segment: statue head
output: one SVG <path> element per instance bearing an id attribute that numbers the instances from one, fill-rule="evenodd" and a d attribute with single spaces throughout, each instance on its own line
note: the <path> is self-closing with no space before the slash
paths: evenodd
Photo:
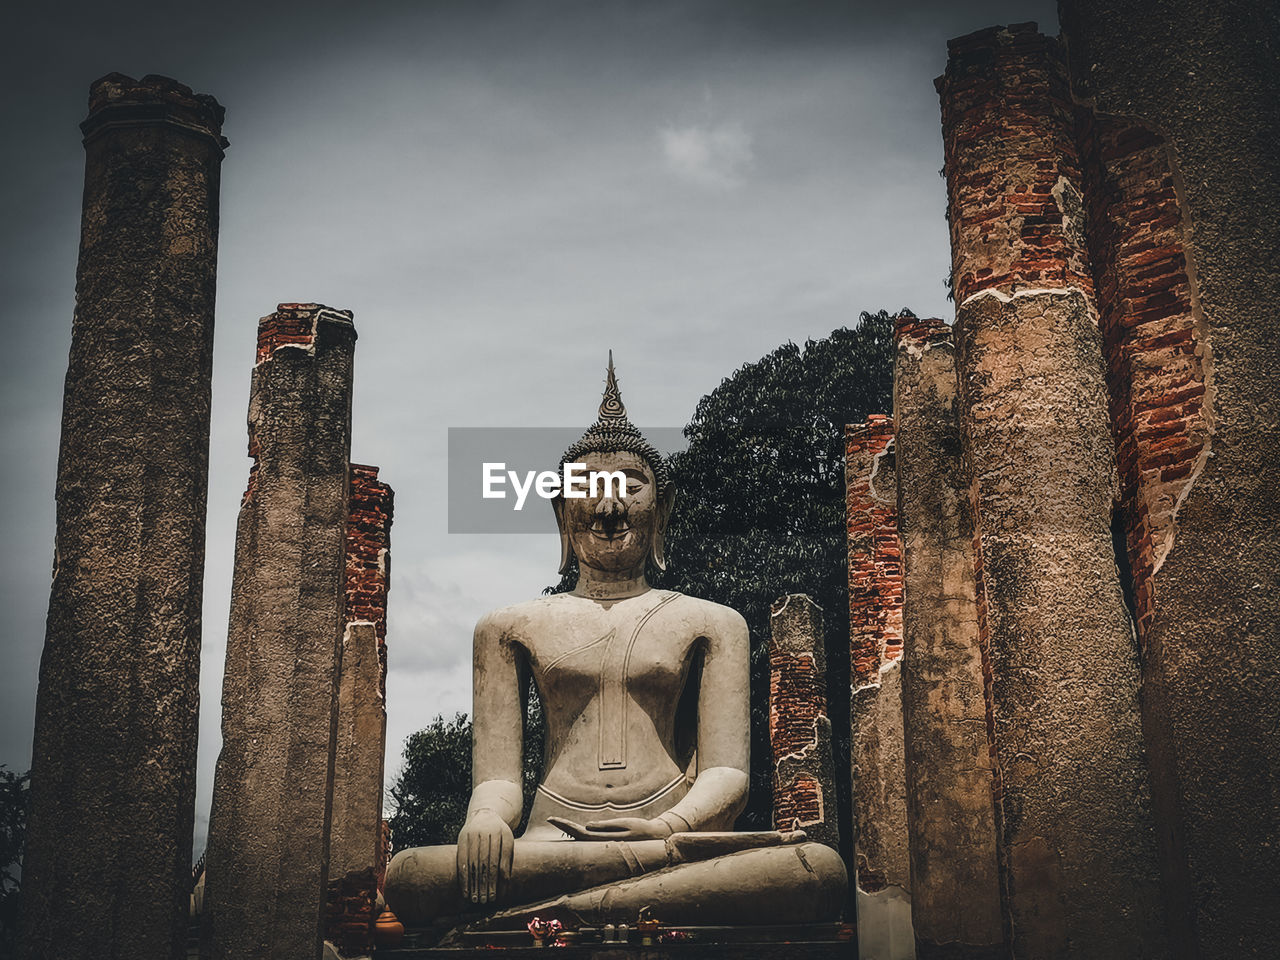
<path id="1" fill-rule="evenodd" d="M 561 573 L 566 573 L 575 555 L 580 565 L 613 576 L 639 576 L 650 561 L 660 570 L 665 569 L 663 546 L 675 492 L 665 459 L 629 421 L 620 396 L 610 350 L 606 386 L 596 422 L 564 454 L 559 463 L 584 463 L 588 476 L 592 471 L 621 472 L 626 476 L 626 495 L 618 498 L 616 489 L 602 486 L 580 498 L 566 498 L 562 493 L 552 500 L 561 537 Z"/>

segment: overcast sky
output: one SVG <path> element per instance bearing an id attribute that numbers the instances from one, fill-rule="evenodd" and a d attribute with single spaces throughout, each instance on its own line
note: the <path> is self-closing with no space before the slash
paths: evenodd
<path id="1" fill-rule="evenodd" d="M 108 72 L 165 74 L 219 99 L 227 109 L 216 327 L 196 850 L 202 848 L 216 752 L 236 510 L 247 472 L 245 414 L 257 319 L 283 300 L 317 301 L 354 311 L 357 330 L 353 460 L 380 465 L 397 494 L 389 617 L 388 778 L 396 772 L 404 738 L 439 713 L 470 710 L 470 629 L 484 610 L 531 597 L 554 578 L 559 548 L 553 536 L 448 535 L 444 461 L 448 426 L 584 426 L 595 417 L 607 348 L 614 350 L 624 401 L 636 423 L 679 427 L 722 378 L 786 341 L 821 337 L 867 310 L 906 308 L 951 319 L 943 282 L 949 267 L 938 104 L 932 81 L 945 67 L 947 39 L 993 24 L 1037 20 L 1045 33 L 1058 30 L 1052 0 L 806 3 L 795 0 L 555 0 L 432 2 L 150 4 L 123 2 L 26 5 L 9 15 L 0 205 L 5 377 L 0 378 L 4 633 L 0 638 L 0 762 L 20 771 L 29 767 L 36 682 L 51 571 L 57 443 L 73 303 L 83 167 L 79 130 L 90 82 Z"/>

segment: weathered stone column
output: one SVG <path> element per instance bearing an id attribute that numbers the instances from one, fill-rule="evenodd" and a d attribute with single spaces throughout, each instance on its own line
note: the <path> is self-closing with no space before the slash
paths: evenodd
<path id="1" fill-rule="evenodd" d="M 223 745 L 216 771 L 207 860 L 205 955 L 214 958 L 299 960 L 320 955 L 329 850 L 339 663 L 345 622 L 345 586 L 352 363 L 356 336 L 350 313 L 314 304 L 284 304 L 260 322 L 249 409 L 250 454 L 255 459 L 240 512 L 223 699 Z"/>
<path id="2" fill-rule="evenodd" d="M 871 415 L 864 424 L 846 427 L 846 511 L 850 594 L 851 734 L 858 932 L 860 955 L 895 960 L 914 957 L 907 836 L 905 768 L 900 661 L 902 654 L 902 586 L 900 548 L 897 527 L 892 419 L 884 415 Z"/>
<path id="3" fill-rule="evenodd" d="M 1008 956 L 1002 924 L 995 818 L 996 769 L 993 755 L 989 649 L 984 604 L 979 591 L 972 477 L 963 462 L 957 403 L 957 369 L 951 330 L 943 321 L 899 316 L 894 376 L 895 458 L 898 487 L 898 525 L 903 544 L 904 601 L 902 674 L 912 914 L 918 958 L 994 958 Z"/>
<path id="4" fill-rule="evenodd" d="M 774 602 L 771 610 L 770 665 L 770 736 L 774 766 L 774 825 L 779 830 L 804 830 L 810 839 L 839 848 L 839 834 L 831 740 L 831 725 L 826 702 L 826 665 L 822 611 L 806 594 L 789 594 Z"/>
<path id="5" fill-rule="evenodd" d="M 947 74 L 940 80 L 951 230 L 962 419 L 966 448 L 977 482 L 978 521 L 990 627 L 995 742 L 1002 785 L 1000 803 L 1003 882 L 1015 956 L 1107 958 L 1168 955 L 1146 760 L 1139 717 L 1137 648 L 1119 581 L 1110 523 L 1118 486 L 1100 341 L 1084 235 L 1079 163 L 1073 136 L 1072 106 L 1057 45 L 1028 25 L 986 31 L 952 42 Z"/>
<path id="6" fill-rule="evenodd" d="M 65 390 L 58 477 L 55 565 L 37 702 L 29 818 L 23 869 L 24 955 L 35 959 L 179 957 L 184 945 L 193 824 L 213 330 L 223 109 L 213 100 L 164 77 L 110 74 L 92 85 L 84 133 L 86 168 L 76 307 Z"/>
<path id="7" fill-rule="evenodd" d="M 1178 955 L 1208 959 L 1280 956 L 1280 924 L 1275 920 L 1280 858 L 1280 621 L 1280 495 L 1280 341 L 1275 306 L 1280 300 L 1280 226 L 1274 199 L 1280 192 L 1280 72 L 1275 68 L 1280 32 L 1273 3 L 1182 4 L 1169 0 L 1064 0 L 1059 6 L 1077 97 L 1098 109 L 1102 204 L 1111 235 L 1101 238 L 1116 296 L 1102 307 L 1111 363 L 1117 442 L 1122 451 L 1133 589 L 1141 628 L 1144 708 Z"/>
<path id="8" fill-rule="evenodd" d="M 394 494 L 391 488 L 378 480 L 378 467 L 352 465 L 345 562 L 345 618 L 339 686 L 325 936 L 345 956 L 366 956 L 372 953 L 378 866 L 382 860 L 382 796 L 386 726 L 385 692 L 387 591 L 389 587 L 390 541 Z"/>

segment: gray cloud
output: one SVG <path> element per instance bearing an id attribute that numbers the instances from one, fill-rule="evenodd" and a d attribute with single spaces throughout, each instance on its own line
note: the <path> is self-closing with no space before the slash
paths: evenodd
<path id="1" fill-rule="evenodd" d="M 696 185 L 720 189 L 732 189 L 742 186 L 746 180 L 747 173 L 754 161 L 753 138 L 741 122 L 729 120 L 712 126 L 696 125 L 662 128 L 659 132 L 662 151 L 668 169 L 679 178 Z"/>

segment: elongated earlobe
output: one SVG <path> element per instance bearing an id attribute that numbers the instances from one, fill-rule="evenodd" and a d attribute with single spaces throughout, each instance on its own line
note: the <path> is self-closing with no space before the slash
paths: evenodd
<path id="1" fill-rule="evenodd" d="M 561 576 L 568 572 L 573 554 L 569 538 L 564 511 L 564 502 L 562 496 L 556 496 L 551 501 L 552 506 L 556 519 L 559 532 L 561 551 L 561 558 L 558 572 Z"/>
<path id="2" fill-rule="evenodd" d="M 669 485 L 662 495 L 655 511 L 654 528 L 651 543 L 651 561 L 659 571 L 665 571 L 666 567 L 664 550 L 665 544 L 665 538 L 675 499 L 675 487 Z"/>

